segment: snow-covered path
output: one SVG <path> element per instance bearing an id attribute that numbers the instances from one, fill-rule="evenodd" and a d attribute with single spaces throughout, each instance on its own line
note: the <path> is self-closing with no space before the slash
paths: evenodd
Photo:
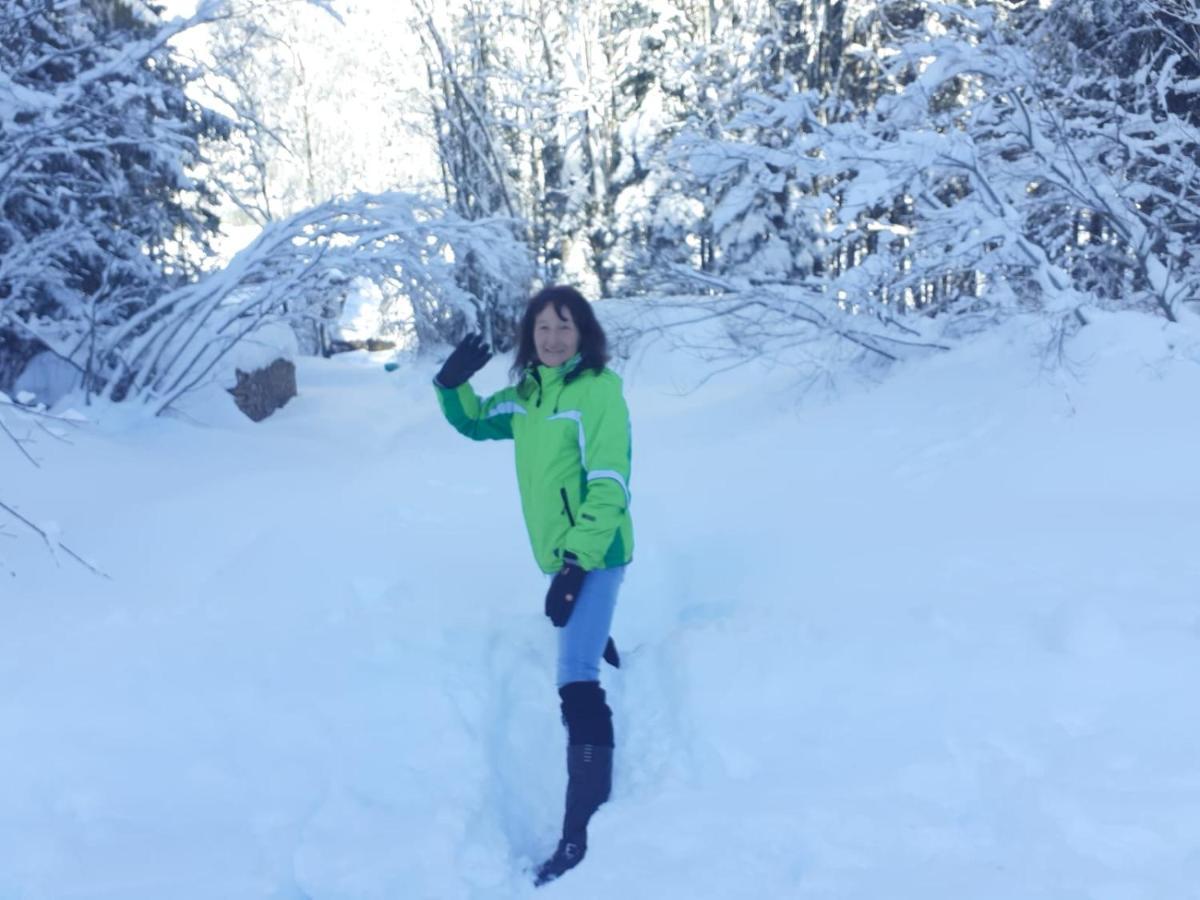
<path id="1" fill-rule="evenodd" d="M 619 739 L 615 796 L 595 820 L 587 863 L 538 896 L 888 899 L 1200 898 L 1200 734 L 1188 697 L 1200 677 L 1200 416 L 1200 338 L 1131 316 L 1102 318 L 1075 341 L 1079 374 L 1040 372 L 1013 328 L 946 356 L 911 365 L 878 388 L 800 405 L 786 375 L 747 367 L 681 398 L 670 386 L 700 375 L 695 363 L 653 349 L 629 365 L 637 551 L 613 628 L 627 665 L 606 675 Z M 4 494 L 70 526 L 67 537 L 114 576 L 106 583 L 21 544 L 16 576 L 0 586 L 6 622 L 0 646 L 0 899 L 197 900 L 204 898 L 503 898 L 535 895 L 522 871 L 552 848 L 561 807 L 564 744 L 553 687 L 553 646 L 518 511 L 509 446 L 470 444 L 441 423 L 427 381 L 431 364 L 385 377 L 376 358 L 303 362 L 300 397 L 261 427 L 192 411 L 213 424 L 104 422 L 68 447 L 39 446 L 45 466 Z M 484 389 L 503 383 L 499 360 L 482 374 Z"/>

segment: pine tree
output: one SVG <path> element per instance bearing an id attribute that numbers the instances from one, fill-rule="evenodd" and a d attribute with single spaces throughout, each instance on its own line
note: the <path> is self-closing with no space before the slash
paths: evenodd
<path id="1" fill-rule="evenodd" d="M 8 387 L 29 357 L 46 348 L 77 368 L 88 390 L 99 388 L 100 373 L 115 362 L 93 357 L 99 333 L 144 308 L 165 285 L 180 284 L 195 276 L 217 225 L 211 188 L 187 175 L 200 158 L 200 140 L 221 136 L 226 124 L 191 101 L 184 91 L 191 74 L 172 60 L 160 25 L 142 3 L 102 0 L 65 4 L 47 0 L 12 0 L 0 10 L 0 359 L 0 388 Z"/>

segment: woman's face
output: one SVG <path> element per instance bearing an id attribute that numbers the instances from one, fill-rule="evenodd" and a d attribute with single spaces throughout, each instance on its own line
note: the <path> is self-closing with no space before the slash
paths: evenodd
<path id="1" fill-rule="evenodd" d="M 549 303 L 534 319 L 534 342 L 540 362 L 547 367 L 557 367 L 569 360 L 578 351 L 580 336 L 569 309 L 564 306 L 560 315 L 553 303 Z"/>

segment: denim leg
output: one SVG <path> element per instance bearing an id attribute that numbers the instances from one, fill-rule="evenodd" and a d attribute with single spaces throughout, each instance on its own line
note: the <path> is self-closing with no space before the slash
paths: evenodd
<path id="1" fill-rule="evenodd" d="M 572 682 L 585 681 L 599 681 L 599 669 L 602 656 L 610 631 L 619 588 L 625 574 L 625 566 L 606 569 L 588 571 L 567 625 L 559 629 L 558 644 L 557 683 L 559 687 Z"/>

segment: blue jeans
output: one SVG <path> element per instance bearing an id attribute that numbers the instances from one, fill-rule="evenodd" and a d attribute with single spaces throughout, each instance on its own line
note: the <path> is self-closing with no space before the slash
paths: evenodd
<path id="1" fill-rule="evenodd" d="M 625 565 L 615 568 L 591 570 L 586 574 L 579 597 L 574 601 L 575 607 L 566 625 L 558 631 L 557 683 L 559 687 L 572 682 L 585 681 L 599 681 L 599 671 L 602 654 L 609 636 L 619 588 L 625 573 Z"/>

